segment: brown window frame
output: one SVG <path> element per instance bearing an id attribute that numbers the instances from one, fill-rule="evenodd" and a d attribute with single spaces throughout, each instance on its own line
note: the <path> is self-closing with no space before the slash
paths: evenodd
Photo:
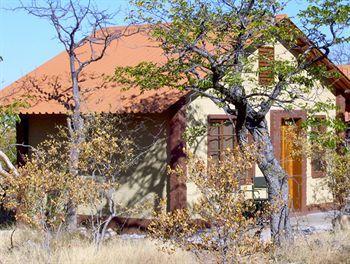
<path id="1" fill-rule="evenodd" d="M 311 177 L 316 179 L 317 178 L 322 178 L 326 176 L 326 171 L 316 170 L 314 165 L 313 163 L 314 161 L 312 156 L 311 158 Z M 316 115 L 315 118 L 320 119 L 326 119 L 326 116 L 324 115 Z M 324 130 L 326 130 L 326 127 L 321 127 L 320 130 L 321 133 Z M 312 131 L 316 131 L 316 128 L 314 127 L 312 127 Z"/>
<path id="2" fill-rule="evenodd" d="M 213 150 L 210 149 L 210 145 L 209 143 L 211 138 L 212 140 L 213 136 L 213 135 L 210 134 L 211 123 L 215 123 L 212 121 L 221 121 L 217 123 L 219 123 L 223 124 L 231 119 L 236 121 L 236 116 L 232 115 L 229 116 L 224 114 L 218 114 L 214 115 L 208 115 L 207 137 L 207 158 L 211 157 Z M 244 183 L 245 184 L 251 184 L 253 181 L 254 176 L 255 178 L 255 164 L 249 171 L 246 179 Z M 223 138 L 223 137 L 228 136 L 233 136 L 234 138 L 233 146 L 237 146 L 237 142 L 235 133 L 233 130 L 233 133 L 229 135 L 222 134 L 220 133 L 219 136 Z M 248 134 L 248 143 L 254 142 L 250 134 Z M 223 151 L 219 148 L 224 146 L 219 146 L 218 152 L 218 156 Z M 223 133 L 223 128 L 219 131 Z M 224 141 L 222 139 L 218 141 L 220 142 Z"/>
<path id="3" fill-rule="evenodd" d="M 208 127 L 207 131 L 208 143 L 208 157 L 212 155 L 212 152 L 216 151 L 211 149 L 210 148 L 210 143 L 209 145 L 210 139 L 211 139 L 218 136 L 219 138 L 219 142 L 220 142 L 218 147 L 219 149 L 217 151 L 219 155 L 223 150 L 223 146 L 222 144 L 224 137 L 229 137 L 233 136 L 234 137 L 233 141 L 234 139 L 233 145 L 237 144 L 237 143 L 234 131 L 233 134 L 224 134 L 223 127 L 224 126 L 221 126 L 219 130 L 220 130 L 219 135 L 212 135 L 210 132 L 211 124 L 214 123 L 219 123 L 222 125 L 231 119 L 234 120 L 237 118 L 234 116 L 229 116 L 222 114 L 224 115 L 209 115 L 208 118 Z"/>
<path id="4" fill-rule="evenodd" d="M 272 63 L 275 59 L 275 52 L 274 47 L 268 46 L 263 46 L 258 48 L 258 65 L 259 69 L 258 81 L 260 85 L 267 86 L 272 84 L 274 80 L 273 74 L 271 70 L 263 70 L 265 71 L 260 70 L 263 67 L 267 67 L 271 66 L 271 61 Z"/>

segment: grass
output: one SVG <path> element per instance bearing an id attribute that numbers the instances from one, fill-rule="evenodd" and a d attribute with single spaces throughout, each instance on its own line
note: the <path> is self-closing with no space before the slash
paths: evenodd
<path id="1" fill-rule="evenodd" d="M 96 252 L 94 245 L 85 239 L 79 238 L 63 239 L 57 244 L 52 246 L 50 254 L 45 248 L 37 233 L 29 230 L 19 230 L 14 233 L 14 249 L 9 250 L 11 231 L 0 231 L 0 264 L 17 264 L 21 263 L 30 264 L 53 263 L 76 264 L 82 263 L 86 264 L 121 263 L 150 263 L 154 264 L 161 263 L 191 263 L 196 262 L 190 253 L 179 250 L 171 255 L 167 253 L 160 251 L 155 243 L 147 239 L 130 239 L 126 240 L 117 237 L 110 240 L 103 244 L 100 250 Z"/>
<path id="2" fill-rule="evenodd" d="M 63 238 L 57 243 L 52 245 L 50 253 L 43 245 L 43 240 L 38 233 L 27 229 L 19 229 L 14 234 L 13 240 L 14 242 L 13 249 L 9 251 L 10 243 L 11 230 L 4 230 L 0 231 L 0 264 L 24 263 L 27 264 L 54 263 L 77 264 L 82 263 L 86 264 L 121 263 L 165 263 L 169 264 L 174 263 L 196 263 L 196 259 L 190 252 L 179 250 L 170 255 L 160 250 L 156 244 L 148 239 L 122 239 L 119 237 L 115 237 L 103 244 L 100 250 L 96 252 L 95 248 L 90 242 L 85 239 L 77 237 L 71 238 Z M 308 236 L 297 236 L 294 245 L 289 245 L 281 248 L 272 253 L 268 256 L 258 257 L 258 263 L 319 263 L 350 263 L 350 232 L 330 233 L 327 232 Z"/>
<path id="3" fill-rule="evenodd" d="M 326 232 L 305 236 L 300 236 L 296 237 L 295 242 L 293 246 L 285 246 L 277 250 L 273 257 L 274 261 L 278 263 L 322 264 L 339 263 L 350 263 L 350 231 L 340 231 L 336 233 Z"/>

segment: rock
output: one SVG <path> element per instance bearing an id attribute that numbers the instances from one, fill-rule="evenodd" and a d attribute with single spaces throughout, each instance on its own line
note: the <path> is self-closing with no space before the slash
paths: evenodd
<path id="1" fill-rule="evenodd" d="M 142 239 L 146 237 L 146 235 L 144 234 L 124 234 L 120 236 L 120 238 L 125 240 L 130 239 Z"/>
<path id="2" fill-rule="evenodd" d="M 340 214 L 342 215 L 338 215 L 334 220 L 333 218 L 332 222 L 334 229 L 338 231 L 343 230 L 350 230 L 350 214 Z"/>
<path id="3" fill-rule="evenodd" d="M 303 235 L 310 235 L 314 233 L 315 233 L 316 229 L 314 226 L 308 226 L 306 227 L 301 227 L 300 230 Z"/>
<path id="4" fill-rule="evenodd" d="M 106 239 L 111 239 L 113 237 L 117 235 L 117 231 L 116 233 L 113 229 L 110 228 L 109 227 L 106 231 L 103 239 L 108 240 Z"/>
<path id="5" fill-rule="evenodd" d="M 79 234 L 84 237 L 87 238 L 89 238 L 90 237 L 88 231 L 86 227 L 79 227 L 77 230 L 78 234 Z"/>
<path id="6" fill-rule="evenodd" d="M 260 239 L 263 243 L 267 243 L 271 242 L 271 232 L 269 227 L 266 228 L 265 228 L 261 231 L 260 235 Z"/>

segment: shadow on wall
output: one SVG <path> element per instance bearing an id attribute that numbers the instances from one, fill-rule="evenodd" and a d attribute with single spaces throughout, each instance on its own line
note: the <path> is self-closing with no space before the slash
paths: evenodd
<path id="1" fill-rule="evenodd" d="M 167 165 L 167 138 L 168 112 L 161 114 L 154 114 L 125 117 L 124 126 L 122 130 L 134 143 L 135 154 L 127 172 L 121 174 L 118 178 L 120 186 L 115 195 L 116 200 L 123 206 L 129 207 L 151 200 L 154 208 L 158 207 L 159 199 L 165 197 L 166 193 L 167 175 L 166 171 Z M 65 115 L 53 115 L 46 114 L 44 115 L 29 115 L 28 141 L 29 145 L 35 147 L 49 137 L 49 135 L 56 135 L 58 130 L 57 125 L 66 125 Z"/>
<path id="2" fill-rule="evenodd" d="M 128 131 L 134 131 L 132 136 L 138 149 L 136 155 L 138 159 L 131 167 L 126 174 L 121 177 L 119 182 L 122 184 L 121 191 L 118 195 L 119 200 L 123 200 L 127 199 L 124 204 L 129 208 L 139 203 L 142 203 L 147 200 L 153 200 L 153 209 L 157 209 L 161 198 L 167 198 L 168 179 L 167 168 L 169 160 L 167 150 L 169 127 L 169 122 L 173 113 L 170 110 L 161 114 L 144 115 L 134 119 L 132 124 Z M 186 108 L 187 128 L 184 138 L 189 144 L 193 152 L 202 151 L 199 148 L 205 144 L 207 132 L 207 125 L 206 121 L 199 119 L 198 109 L 191 107 Z M 196 130 L 200 127 L 201 133 L 192 133 L 192 129 Z M 191 135 L 190 138 L 186 135 Z"/>
<path id="3" fill-rule="evenodd" d="M 195 154 L 199 151 L 204 151 L 200 149 L 204 144 L 207 148 L 207 140 L 208 126 L 207 119 L 205 119 L 201 118 L 202 113 L 200 113 L 200 110 L 193 105 L 189 105 L 186 110 L 187 124 L 186 132 L 185 133 L 186 135 L 187 147 L 190 147 L 191 151 Z"/>
<path id="4" fill-rule="evenodd" d="M 124 206 L 130 208 L 141 203 L 153 203 L 153 209 L 158 208 L 160 198 L 166 198 L 167 192 L 167 179 L 168 181 L 167 168 L 168 163 L 167 146 L 168 129 L 171 112 L 165 112 L 161 114 L 135 115 L 127 117 L 123 130 L 134 141 L 135 149 L 135 155 L 133 161 L 127 171 L 119 176 L 120 187 L 115 194 L 116 201 L 120 202 Z M 56 125 L 65 125 L 65 115 L 29 115 L 29 144 L 35 147 L 41 142 L 45 140 L 49 134 L 54 135 L 58 131 Z M 204 121 L 197 118 L 198 114 L 196 109 L 188 107 L 187 112 L 188 128 L 197 127 L 204 127 L 204 133 L 194 135 L 191 147 L 193 152 L 196 153 L 198 148 L 206 139 L 207 130 Z M 150 211 L 146 212 L 148 216 Z"/>
<path id="5" fill-rule="evenodd" d="M 130 118 L 131 122 L 126 128 L 126 132 L 130 135 L 135 144 L 136 149 L 134 159 L 126 173 L 122 174 L 119 179 L 121 185 L 120 189 L 116 192 L 115 198 L 125 206 L 129 208 L 144 202 L 153 202 L 153 209 L 157 209 L 161 198 L 165 198 L 166 194 L 167 176 L 167 136 L 168 114 L 158 114 L 146 115 Z"/>

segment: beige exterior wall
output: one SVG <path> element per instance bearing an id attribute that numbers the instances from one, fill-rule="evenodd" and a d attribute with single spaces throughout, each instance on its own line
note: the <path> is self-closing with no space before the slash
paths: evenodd
<path id="1" fill-rule="evenodd" d="M 215 114 L 225 114 L 223 110 L 218 107 L 208 98 L 199 97 L 197 98 L 191 98 L 188 109 L 188 126 L 201 125 L 208 126 L 208 116 Z M 306 177 L 307 177 L 306 184 L 306 190 L 307 194 L 306 201 L 306 205 L 321 203 L 330 202 L 332 198 L 329 191 L 325 188 L 323 183 L 324 179 L 311 178 L 311 163 L 309 159 L 307 160 Z M 320 101 L 324 102 L 329 100 L 335 104 L 335 96 L 326 88 L 319 83 L 308 96 L 312 100 L 307 102 L 308 106 Z M 205 133 L 205 135 L 198 137 L 195 145 L 191 147 L 192 152 L 196 153 L 197 156 L 205 160 L 207 159 L 207 138 Z M 275 46 L 275 59 L 295 60 L 294 59 L 293 55 L 278 42 Z M 199 195 L 194 184 L 190 183 L 188 185 L 188 199 L 189 203 L 193 203 L 194 201 Z M 257 83 L 257 77 L 252 74 L 247 74 L 245 83 L 246 87 L 254 87 Z M 264 177 L 257 165 L 255 171 L 255 177 Z M 266 197 L 267 193 L 263 190 L 260 190 L 255 196 Z M 271 123 L 270 112 L 266 116 L 269 128 Z M 257 63 L 250 65 L 254 71 L 258 68 Z M 331 116 L 335 116 L 335 110 L 327 114 Z M 300 101 L 295 104 L 300 105 L 305 104 L 305 101 Z M 282 108 L 276 107 L 272 107 L 273 110 L 282 110 Z M 251 186 L 245 186 L 246 190 L 251 190 Z M 248 191 L 246 195 L 251 196 L 251 192 Z M 257 57 L 257 51 L 252 55 Z M 327 113 L 317 113 L 322 115 Z M 296 110 L 301 108 L 294 107 Z"/>
<path id="2" fill-rule="evenodd" d="M 120 187 L 114 195 L 116 203 L 129 208 L 140 207 L 142 210 L 127 216 L 130 217 L 141 217 L 146 218 L 151 216 L 151 212 L 157 204 L 158 198 L 166 198 L 167 178 L 166 170 L 167 162 L 167 130 L 168 118 L 165 113 L 164 115 L 153 115 L 135 122 L 134 126 L 139 130 L 133 137 L 139 147 L 136 156 L 140 155 L 139 159 L 130 169 L 127 173 L 120 178 Z M 44 140 L 50 135 L 54 135 L 57 131 L 57 125 L 66 125 L 65 116 L 45 115 L 31 115 L 29 118 L 29 144 L 34 147 Z M 90 214 L 93 210 L 85 206 L 80 206 L 78 210 L 78 214 Z"/>
<path id="3" fill-rule="evenodd" d="M 154 115 L 152 116 L 147 116 L 147 120 L 142 120 L 144 128 L 143 128 L 133 136 L 133 137 L 140 149 L 136 155 L 141 155 L 141 157 L 137 163 L 121 178 L 121 185 L 117 192 L 114 195 L 116 201 L 129 208 L 135 207 L 139 208 L 138 212 L 127 217 L 147 218 L 151 217 L 153 210 L 158 204 L 159 198 L 166 198 L 167 188 L 167 123 L 168 125 L 167 115 Z M 136 122 L 135 127 L 139 126 L 141 124 Z"/>

